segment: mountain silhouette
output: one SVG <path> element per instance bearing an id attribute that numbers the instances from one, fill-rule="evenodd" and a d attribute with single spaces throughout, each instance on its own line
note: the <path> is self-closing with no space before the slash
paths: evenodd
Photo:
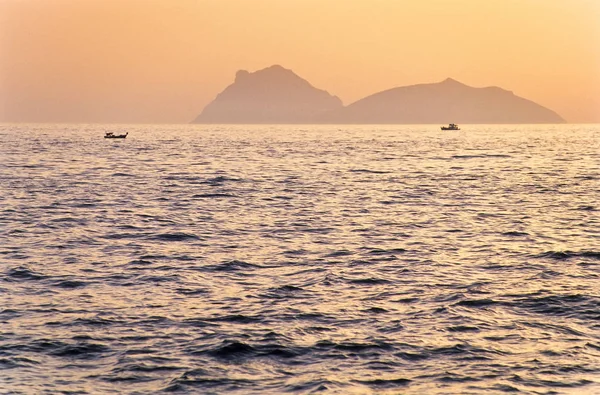
<path id="1" fill-rule="evenodd" d="M 305 123 L 314 121 L 321 113 L 337 111 L 343 107 L 341 100 L 325 91 L 316 88 L 290 70 L 278 65 L 273 66 L 251 73 L 244 70 L 237 71 L 234 83 L 230 85 L 205 107 L 201 114 L 192 122 L 196 123 Z"/>
<path id="2" fill-rule="evenodd" d="M 237 71 L 234 83 L 230 85 L 205 107 L 193 123 L 318 123 L 363 124 L 434 124 L 461 123 L 484 124 L 561 123 L 566 121 L 554 111 L 498 87 L 475 88 L 449 78 L 441 82 L 398 87 L 373 94 L 344 107 L 339 98 L 313 86 L 290 70 L 278 65 L 274 65 L 252 73 L 244 70 Z"/>
<path id="3" fill-rule="evenodd" d="M 553 111 L 531 101 L 517 96 L 510 92 L 497 87 L 474 88 L 449 78 L 439 83 L 423 84 L 395 88 L 383 91 L 364 98 L 341 109 L 324 114 L 319 118 L 320 122 L 328 123 L 385 124 L 415 124 L 462 123 L 482 124 L 531 123 L 562 123 L 566 121 Z"/>

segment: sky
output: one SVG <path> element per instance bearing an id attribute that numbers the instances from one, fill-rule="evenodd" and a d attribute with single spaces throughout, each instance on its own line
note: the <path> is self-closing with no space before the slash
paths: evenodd
<path id="1" fill-rule="evenodd" d="M 552 109 L 572 123 L 600 123 L 600 0 L 143 0 L 0 0 L 0 122 L 165 123 L 187 123 L 194 119 L 215 96 L 234 80 L 236 71 L 240 69 L 255 71 L 277 63 L 291 69 L 316 87 L 338 96 L 346 104 L 382 90 L 400 86 L 441 81 L 450 77 L 474 87 L 498 86 Z"/>

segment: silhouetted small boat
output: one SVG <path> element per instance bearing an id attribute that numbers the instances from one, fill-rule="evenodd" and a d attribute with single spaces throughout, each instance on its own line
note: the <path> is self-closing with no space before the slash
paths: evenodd
<path id="1" fill-rule="evenodd" d="M 448 127 L 443 126 L 442 125 L 441 130 L 460 130 L 460 129 L 457 124 L 452 123 L 447 126 Z"/>
<path id="2" fill-rule="evenodd" d="M 106 132 L 104 138 L 126 138 L 128 134 L 128 132 L 127 132 L 124 134 L 116 135 L 112 132 Z"/>

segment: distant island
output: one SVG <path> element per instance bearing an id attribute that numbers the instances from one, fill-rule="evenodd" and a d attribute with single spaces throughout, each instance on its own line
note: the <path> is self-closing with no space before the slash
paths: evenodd
<path id="1" fill-rule="evenodd" d="M 389 89 L 369 96 L 345 106 L 338 97 L 316 88 L 290 70 L 277 65 L 251 73 L 244 70 L 238 71 L 234 82 L 209 103 L 193 123 L 213 124 L 217 123 L 228 124 L 306 123 L 336 124 L 446 124 L 451 122 L 469 124 L 565 123 L 564 119 L 554 111 L 498 87 L 474 88 L 449 78 L 439 83 L 421 84 Z"/>
<path id="2" fill-rule="evenodd" d="M 236 74 L 235 82 L 229 86 L 207 105 L 199 116 L 195 119 L 194 123 L 231 123 L 235 124 L 244 123 L 308 123 L 313 122 L 327 112 L 341 110 L 343 105 L 341 100 L 325 91 L 316 88 L 293 72 L 278 65 L 274 65 L 265 69 L 250 73 L 244 70 L 239 70 Z"/>

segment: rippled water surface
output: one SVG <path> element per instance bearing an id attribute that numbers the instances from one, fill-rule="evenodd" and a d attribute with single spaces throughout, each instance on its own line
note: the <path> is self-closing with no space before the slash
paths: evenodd
<path id="1" fill-rule="evenodd" d="M 29 394 L 189 393 L 276 394 L 479 394 L 483 393 L 600 394 L 600 127 L 596 125 L 481 126 L 465 125 L 460 132 L 441 132 L 438 126 L 174 126 L 0 125 L 0 393 Z M 106 130 L 130 132 L 126 140 L 102 139 Z"/>

